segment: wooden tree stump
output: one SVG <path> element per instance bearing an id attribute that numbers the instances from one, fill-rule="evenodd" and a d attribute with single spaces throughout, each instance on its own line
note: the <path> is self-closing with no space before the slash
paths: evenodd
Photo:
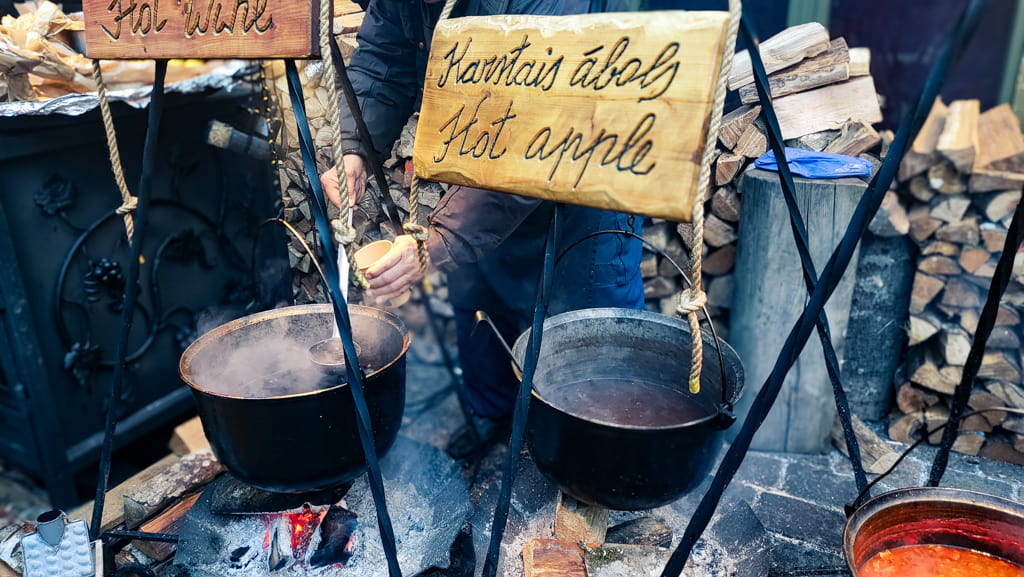
<path id="1" fill-rule="evenodd" d="M 731 342 L 744 362 L 747 387 L 736 414 L 744 414 L 774 365 L 781 343 L 803 309 L 807 296 L 798 256 L 777 174 L 756 169 L 746 172 L 741 183 L 742 201 L 733 305 L 730 328 Z M 818 336 L 813 335 L 787 377 L 780 394 L 752 445 L 755 449 L 814 453 L 828 451 L 835 406 Z M 796 200 L 807 225 L 811 255 L 819 272 L 840 239 L 844 228 L 866 186 L 860 179 L 815 180 L 796 178 Z M 858 255 L 854 255 L 846 275 L 826 306 L 835 349 L 842 359 Z"/>

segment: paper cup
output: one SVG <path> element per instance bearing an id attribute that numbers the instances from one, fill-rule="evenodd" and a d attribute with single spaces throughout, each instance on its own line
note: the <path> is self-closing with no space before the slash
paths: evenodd
<path id="1" fill-rule="evenodd" d="M 391 250 L 393 243 L 388 240 L 379 240 L 366 245 L 357 250 L 354 255 L 355 264 L 358 270 L 364 274 L 370 268 L 387 254 Z M 392 299 L 384 306 L 393 307 L 398 307 L 406 303 L 409 299 L 411 295 L 411 291 L 407 291 Z"/>

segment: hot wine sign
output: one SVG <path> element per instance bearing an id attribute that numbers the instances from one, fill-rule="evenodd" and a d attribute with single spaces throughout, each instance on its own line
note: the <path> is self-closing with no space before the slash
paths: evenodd
<path id="1" fill-rule="evenodd" d="M 319 54 L 317 25 L 320 5 L 318 0 L 83 0 L 87 52 L 89 57 L 105 59 L 222 58 L 305 58 Z"/>
<path id="2" fill-rule="evenodd" d="M 414 165 L 418 177 L 558 201 L 680 221 L 689 221 L 699 170 L 705 154 L 705 144 L 728 18 L 726 12 L 672 12 L 618 13 L 554 17 L 536 16 L 499 16 L 450 19 L 439 24 L 433 38 L 415 144 Z"/>

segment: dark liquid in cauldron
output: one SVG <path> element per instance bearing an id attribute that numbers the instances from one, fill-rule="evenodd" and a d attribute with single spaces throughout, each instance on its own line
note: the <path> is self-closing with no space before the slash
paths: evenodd
<path id="1" fill-rule="evenodd" d="M 347 382 L 345 375 L 337 375 L 325 374 L 319 370 L 312 370 L 306 367 L 300 370 L 284 370 L 259 378 L 250 380 L 242 384 L 239 388 L 240 395 L 250 398 L 267 398 L 306 393 L 331 388 Z M 364 376 L 373 371 L 373 367 L 366 367 L 363 371 Z"/>
<path id="2" fill-rule="evenodd" d="M 625 426 L 660 427 L 685 424 L 712 414 L 710 409 L 702 405 L 683 391 L 671 386 L 638 379 L 594 378 L 566 384 L 537 386 L 538 394 L 551 405 L 565 412 L 584 419 Z"/>

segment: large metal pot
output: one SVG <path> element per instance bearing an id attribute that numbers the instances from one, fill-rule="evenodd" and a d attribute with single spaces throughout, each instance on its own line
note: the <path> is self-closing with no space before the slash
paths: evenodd
<path id="1" fill-rule="evenodd" d="M 334 318 L 331 305 L 306 305 L 281 308 L 252 315 L 222 325 L 204 334 L 185 350 L 179 365 L 181 377 L 192 388 L 203 428 L 215 454 L 233 476 L 245 483 L 269 491 L 290 493 L 325 490 L 346 483 L 365 471 L 366 464 L 356 425 L 354 402 L 348 385 L 309 361 L 308 347 L 332 336 Z M 365 375 L 363 383 L 378 455 L 382 455 L 391 447 L 402 421 L 405 391 L 405 356 L 412 338 L 398 317 L 377 309 L 353 305 L 348 307 L 360 364 Z"/>
<path id="2" fill-rule="evenodd" d="M 599 307 L 569 312 L 546 319 L 532 396 L 528 434 L 530 452 L 539 469 L 576 500 L 613 509 L 640 510 L 668 504 L 690 490 L 706 476 L 720 448 L 722 432 L 732 421 L 727 409 L 741 394 L 743 378 L 742 365 L 735 351 L 723 342 L 724 376 L 713 339 L 705 333 L 703 369 L 700 394 L 692 396 L 688 391 L 690 332 L 687 322 L 647 311 Z M 639 382 L 654 388 L 644 389 L 660 395 L 624 401 L 628 406 L 596 406 L 581 387 L 619 383 L 630 387 Z M 656 415 L 643 412 L 664 403 L 663 392 L 689 405 L 688 414 Z M 518 338 L 513 348 L 513 356 L 522 365 L 529 338 L 529 330 Z M 621 419 L 617 411 L 635 411 L 631 419 Z"/>
<path id="3" fill-rule="evenodd" d="M 1024 567 L 1024 504 L 977 492 L 947 488 L 927 487 L 916 487 L 890 491 L 868 501 L 851 514 L 845 527 L 843 541 L 844 553 L 851 572 L 856 577 L 867 562 L 878 553 L 903 546 L 923 544 L 948 546 L 986 553 Z"/>

